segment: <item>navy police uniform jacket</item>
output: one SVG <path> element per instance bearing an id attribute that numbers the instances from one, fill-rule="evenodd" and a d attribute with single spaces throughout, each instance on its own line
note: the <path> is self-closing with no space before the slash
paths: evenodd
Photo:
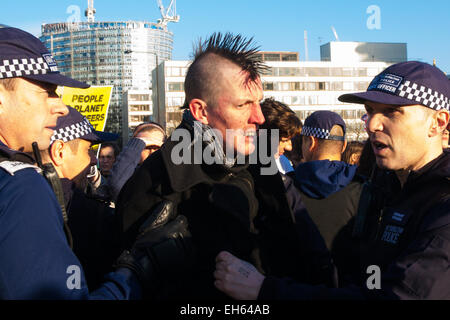
<path id="1" fill-rule="evenodd" d="M 411 172 L 402 188 L 394 172 L 381 171 L 372 187 L 370 205 L 365 214 L 358 213 L 355 222 L 361 232 L 354 232 L 355 240 L 360 244 L 360 263 L 359 274 L 353 274 L 353 284 L 337 289 L 332 289 L 298 283 L 292 280 L 270 277 L 266 278 L 260 291 L 259 299 L 450 299 L 450 180 L 450 154 L 447 149 L 442 155 L 416 172 Z M 376 279 L 376 268 L 379 268 L 379 284 Z"/>
<path id="2" fill-rule="evenodd" d="M 63 219 L 61 210 L 52 189 L 45 179 L 36 171 L 37 167 L 23 163 L 33 163 L 32 159 L 25 154 L 12 150 L 0 142 L 0 151 L 2 158 L 7 160 L 0 163 L 0 299 L 124 299 L 138 297 L 141 289 L 130 271 L 123 269 L 106 275 L 104 284 L 97 290 L 90 294 L 88 289 L 80 262 L 69 247 L 63 228 Z"/>

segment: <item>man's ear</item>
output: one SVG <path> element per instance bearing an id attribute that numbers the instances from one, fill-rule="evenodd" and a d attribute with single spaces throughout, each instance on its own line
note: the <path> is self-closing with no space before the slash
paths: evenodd
<path id="1" fill-rule="evenodd" d="M 206 125 L 208 124 L 207 113 L 207 109 L 206 111 L 207 106 L 206 102 L 200 99 L 195 98 L 191 100 L 189 104 L 189 108 L 195 120 L 196 120 Z"/>
<path id="2" fill-rule="evenodd" d="M 318 142 L 317 138 L 316 138 L 312 136 L 308 136 L 308 146 L 309 144 L 308 149 L 311 153 L 312 152 L 317 148 Z"/>
<path id="3" fill-rule="evenodd" d="M 449 122 L 449 112 L 446 110 L 438 110 L 433 116 L 432 120 L 432 125 L 430 128 L 429 136 L 432 137 L 437 135 L 441 135 L 443 131 L 447 128 L 448 128 Z"/>
<path id="4" fill-rule="evenodd" d="M 3 113 L 4 107 L 4 101 L 6 97 L 7 91 L 3 86 L 4 85 L 0 85 L 0 113 Z"/>
<path id="5" fill-rule="evenodd" d="M 55 140 L 50 147 L 49 152 L 50 158 L 52 162 L 56 167 L 60 167 L 62 166 L 64 162 L 64 158 L 65 144 L 62 140 Z"/>

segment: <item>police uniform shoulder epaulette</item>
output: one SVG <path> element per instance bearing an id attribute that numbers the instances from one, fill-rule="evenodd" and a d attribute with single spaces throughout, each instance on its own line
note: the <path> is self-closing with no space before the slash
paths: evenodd
<path id="1" fill-rule="evenodd" d="M 41 169 L 38 167 L 33 165 L 18 161 L 4 161 L 0 162 L 0 167 L 13 176 L 16 172 L 27 168 L 31 168 L 35 169 L 38 173 L 41 173 Z"/>

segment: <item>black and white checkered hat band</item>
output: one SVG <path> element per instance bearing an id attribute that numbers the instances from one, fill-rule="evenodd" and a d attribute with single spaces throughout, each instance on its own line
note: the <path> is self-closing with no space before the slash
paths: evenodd
<path id="1" fill-rule="evenodd" d="M 303 126 L 301 134 L 307 136 L 313 136 L 317 138 L 323 139 L 327 139 L 330 135 L 330 134 L 329 130 L 325 130 L 325 129 Z"/>
<path id="2" fill-rule="evenodd" d="M 37 75 L 46 74 L 50 72 L 57 72 L 57 68 L 53 67 L 51 69 L 43 57 L 36 58 L 32 58 L 26 59 L 27 58 L 20 59 L 4 60 L 0 60 L 0 79 L 12 78 L 16 77 L 20 77 L 28 75 Z"/>
<path id="3" fill-rule="evenodd" d="M 450 111 L 450 99 L 442 94 L 438 92 L 426 87 L 410 81 L 406 81 L 398 88 L 398 96 L 403 97 L 407 99 L 415 101 L 428 107 L 432 109 L 437 110 L 445 109 Z"/>
<path id="4" fill-rule="evenodd" d="M 94 131 L 93 127 L 86 118 L 82 121 L 66 127 L 61 128 L 55 131 L 51 138 L 50 145 L 56 140 L 61 140 L 64 142 L 66 142 L 83 137 L 90 133 Z"/>

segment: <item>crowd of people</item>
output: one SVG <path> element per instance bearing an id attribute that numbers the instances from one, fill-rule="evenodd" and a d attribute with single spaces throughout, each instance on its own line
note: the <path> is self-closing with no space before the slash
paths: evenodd
<path id="1" fill-rule="evenodd" d="M 58 299 L 249 300 L 382 299 L 450 299 L 450 169 L 449 140 L 450 82 L 441 70 L 426 63 L 411 61 L 391 65 L 372 80 L 366 92 L 340 95 L 339 101 L 364 105 L 367 112 L 366 131 L 369 138 L 365 142 L 347 141 L 347 128 L 343 119 L 335 112 L 320 109 L 302 120 L 285 104 L 272 98 L 264 98 L 261 76 L 267 68 L 257 56 L 258 49 L 252 41 L 239 35 L 215 33 L 197 45 L 185 79 L 185 97 L 182 122 L 168 138 L 162 126 L 154 122 L 145 122 L 136 127 L 123 148 L 118 148 L 118 134 L 96 131 L 85 117 L 75 109 L 64 105 L 55 91 L 58 86 L 85 88 L 90 86 L 60 74 L 52 56 L 37 38 L 19 29 L 0 28 L 0 299 Z"/>

